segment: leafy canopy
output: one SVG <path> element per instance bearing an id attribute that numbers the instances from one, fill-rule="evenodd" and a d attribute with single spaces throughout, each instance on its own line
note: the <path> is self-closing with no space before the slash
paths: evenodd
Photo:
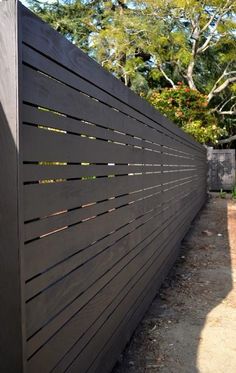
<path id="1" fill-rule="evenodd" d="M 51 3 L 43 3 L 38 0 L 28 0 L 32 10 L 87 53 L 128 86 L 143 97 L 151 97 L 159 94 L 165 100 L 166 94 L 172 96 L 175 89 L 184 97 L 179 101 L 183 110 L 191 110 L 188 118 L 184 115 L 186 125 L 181 124 L 171 105 L 165 108 L 165 113 L 180 126 L 202 142 L 211 143 L 215 142 L 223 135 L 233 135 L 235 131 L 236 97 L 236 68 L 235 49 L 236 45 L 235 18 L 236 4 L 234 0 L 102 0 L 57 0 Z M 197 113 L 199 101 L 199 97 L 204 97 L 206 104 L 205 111 L 217 130 L 210 131 L 206 120 L 199 120 Z M 191 95 L 196 95 L 195 110 L 194 105 L 189 109 L 183 89 L 178 86 L 178 82 L 182 82 L 184 87 L 188 87 L 191 91 Z M 154 105 L 161 111 L 164 100 Z"/>

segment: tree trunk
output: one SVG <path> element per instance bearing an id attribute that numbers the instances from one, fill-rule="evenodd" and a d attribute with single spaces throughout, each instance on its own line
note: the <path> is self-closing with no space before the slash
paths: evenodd
<path id="1" fill-rule="evenodd" d="M 194 59 L 192 59 L 192 60 L 189 64 L 187 69 L 187 73 L 186 77 L 188 82 L 188 84 L 191 90 L 192 89 L 197 90 L 197 89 L 194 82 L 193 77 L 193 71 L 195 63 Z"/>

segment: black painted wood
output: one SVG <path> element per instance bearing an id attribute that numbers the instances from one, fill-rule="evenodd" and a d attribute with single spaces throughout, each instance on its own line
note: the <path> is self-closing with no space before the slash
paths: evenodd
<path id="1" fill-rule="evenodd" d="M 0 335 L 0 371 L 10 373 L 23 372 L 24 360 L 24 317 L 21 306 L 22 304 L 21 257 L 22 243 L 21 236 L 22 230 L 21 207 L 21 198 L 22 194 L 20 164 L 21 154 L 20 142 L 21 106 L 21 45 L 20 41 L 21 35 L 18 14 L 18 5 L 16 1 L 2 1 L 0 5 L 0 126 L 0 158 L 1 162 L 0 171 L 0 318 L 1 322 Z"/>
<path id="2" fill-rule="evenodd" d="M 129 287 L 133 280 L 133 276 L 137 276 L 140 270 L 145 269 L 146 261 L 153 263 L 153 256 L 159 256 L 160 252 L 156 250 L 157 240 L 162 242 L 167 239 L 170 240 L 170 232 L 168 229 L 168 224 L 166 224 L 166 229 L 163 230 L 160 235 L 157 235 L 142 252 L 135 256 L 132 261 L 129 259 L 123 269 L 115 278 L 115 280 L 111 282 L 107 281 L 107 286 L 97 294 L 87 306 L 80 312 L 53 338 L 50 341 L 49 345 L 44 345 L 40 351 L 41 359 L 42 362 L 38 368 L 37 363 L 34 369 L 44 369 L 45 361 L 49 364 L 49 359 L 57 360 L 58 359 L 54 356 L 61 353 L 57 350 L 65 348 L 68 342 L 71 344 L 81 336 L 74 332 L 80 328 L 84 330 L 92 324 L 95 317 L 99 314 L 106 319 L 106 315 L 102 309 L 107 307 L 113 299 L 116 304 L 118 295 L 122 291 L 127 291 L 127 285 Z M 64 340 L 64 346 L 59 346 L 60 340 Z M 179 223 L 178 219 L 175 219 L 175 225 Z M 161 244 L 160 251 L 164 250 Z M 34 359 L 33 356 L 31 364 L 33 364 Z M 54 353 L 49 352 L 53 349 Z M 75 327 L 76 323 L 79 327 Z M 81 322 L 82 318 L 84 322 Z M 126 286 L 124 286 L 125 282 Z"/>
<path id="3" fill-rule="evenodd" d="M 1 129 L 0 136 L 0 150 L 3 161 L 0 169 L 1 187 L 0 231 L 1 237 L 1 280 L 4 290 L 0 300 L 8 306 L 0 310 L 4 323 L 0 338 L 5 358 L 0 357 L 2 372 L 52 372 L 109 373 L 117 358 L 151 301 L 177 255 L 180 242 L 186 233 L 192 220 L 204 203 L 206 194 L 206 153 L 205 149 L 64 38 L 21 5 L 19 5 L 19 24 L 16 2 L 3 2 L 4 6 L 0 3 L 0 14 L 4 21 L 0 26 L 0 46 L 5 51 L 0 66 Z M 12 32 L 4 40 L 6 27 Z"/>
<path id="4" fill-rule="evenodd" d="M 93 138 L 78 136 L 71 134 L 67 134 L 30 126 L 23 126 L 23 132 L 24 140 L 23 145 L 24 153 L 23 151 L 24 160 L 31 162 L 36 160 L 40 162 L 55 162 L 78 163 L 91 163 L 106 164 L 110 163 L 131 164 L 138 164 L 141 158 L 144 164 L 161 164 L 161 153 L 156 151 L 152 151 L 113 142 L 104 141 Z"/>
<path id="5" fill-rule="evenodd" d="M 118 324 L 127 315 L 127 308 L 132 311 L 133 307 L 133 301 L 137 300 L 140 296 L 139 294 L 145 286 L 149 278 L 156 272 L 160 270 L 163 261 L 166 256 L 168 256 L 168 251 L 174 249 L 172 245 L 168 244 L 173 236 L 170 231 L 166 233 L 166 241 L 161 248 L 160 252 L 152 248 L 155 247 L 155 240 L 148 246 L 153 250 L 149 259 L 141 269 L 141 270 L 136 272 L 136 276 L 140 279 L 134 285 L 132 276 L 130 280 L 132 286 L 130 290 L 128 285 L 127 288 L 127 292 L 120 302 L 121 303 L 116 304 L 117 299 L 114 299 L 114 308 L 113 312 L 106 313 L 101 315 L 100 322 L 92 325 L 84 337 L 79 340 L 75 346 L 73 346 L 72 351 L 67 351 L 69 356 L 65 356 L 63 363 L 59 364 L 60 368 L 56 365 L 55 370 L 62 371 L 60 370 L 63 366 L 62 372 L 66 366 L 65 363 L 71 360 L 71 356 L 76 357 L 69 369 L 73 371 L 76 367 L 86 365 L 87 357 L 90 355 L 90 364 L 93 363 L 97 364 L 97 355 L 107 343 L 105 341 L 108 335 L 112 336 Z M 179 230 L 173 231 L 177 238 L 182 232 L 180 223 L 178 226 L 175 220 L 175 224 Z M 144 270 L 149 266 L 148 270 L 143 273 L 141 271 Z M 82 347 L 80 352 L 80 348 L 76 351 L 77 347 Z M 140 272 L 144 275 L 140 277 Z M 85 349 L 82 348 L 85 344 Z M 110 326 L 112 322 L 113 326 Z M 97 328 L 99 324 L 100 328 Z M 75 354 L 77 351 L 77 357 Z"/>
<path id="6" fill-rule="evenodd" d="M 41 323 L 39 319 L 44 317 L 45 321 L 51 318 L 48 314 L 55 312 L 59 312 L 67 304 L 69 300 L 74 298 L 74 295 L 70 294 L 71 290 L 73 294 L 79 294 L 84 291 L 83 287 L 87 287 L 91 284 L 96 282 L 97 279 L 117 262 L 123 255 L 127 254 L 128 249 L 133 247 L 154 229 L 155 229 L 157 234 L 158 230 L 162 231 L 163 227 L 168 225 L 168 221 L 175 218 L 175 212 L 171 204 L 167 204 L 165 207 L 165 211 L 160 212 L 160 207 L 157 206 L 157 209 L 150 214 L 151 216 L 144 218 L 148 223 L 137 228 L 119 240 L 119 242 L 115 241 L 113 245 L 108 246 L 104 243 L 104 250 L 100 251 L 97 251 L 95 246 L 88 247 L 82 255 L 78 253 L 76 258 L 74 258 L 75 267 L 72 271 L 68 271 L 61 280 L 62 281 L 52 283 L 49 288 L 45 287 L 40 289 L 40 293 L 29 303 L 29 307 L 32 311 L 31 313 L 34 319 L 36 319 L 35 305 L 40 308 L 41 308 L 45 298 L 48 299 L 47 308 L 37 319 L 37 323 Z M 80 275 L 81 281 L 76 283 L 75 279 L 78 278 L 78 272 Z M 47 295 L 51 292 L 51 296 Z M 59 304 L 57 304 L 57 300 L 59 300 Z M 112 233 L 110 237 L 112 240 Z"/>
<path id="7" fill-rule="evenodd" d="M 139 226 L 157 214 L 163 214 L 166 208 L 172 203 L 172 209 L 173 207 L 173 200 L 177 204 L 178 199 L 182 196 L 189 195 L 189 187 L 195 188 L 199 187 L 199 183 L 193 183 L 189 182 L 179 186 L 177 192 L 172 189 L 167 190 L 161 194 L 161 209 L 157 199 L 156 205 L 147 213 L 137 216 L 135 220 L 129 222 L 129 224 L 124 225 L 110 235 L 104 237 L 103 242 L 99 241 L 94 243 L 91 247 L 93 256 L 102 251 L 103 248 L 111 245 L 120 239 L 128 233 L 133 231 L 138 226 Z M 59 263 L 49 271 L 45 272 L 40 276 L 33 278 L 33 281 L 29 281 L 27 284 L 26 293 L 26 298 L 28 299 L 38 293 L 44 288 L 46 288 L 49 284 L 57 281 L 61 277 L 71 271 L 77 266 L 84 261 L 89 258 L 89 250 L 77 250 L 71 257 L 67 257 L 66 260 Z M 160 192 L 156 192 L 160 195 Z"/>
<path id="8" fill-rule="evenodd" d="M 124 242 L 117 244 L 109 250 L 114 250 L 114 253 L 110 259 L 117 257 L 118 263 L 107 272 L 105 271 L 98 283 L 94 280 L 94 285 L 90 287 L 86 293 L 90 293 L 90 299 L 92 294 L 97 294 L 102 284 L 109 283 L 109 279 L 116 274 L 119 269 L 122 268 L 127 277 L 131 275 L 130 268 L 127 273 L 127 263 L 133 263 L 134 258 L 136 258 L 135 260 L 141 257 L 141 263 L 144 263 L 144 256 L 151 248 L 150 244 L 154 238 L 158 239 L 159 247 L 161 247 L 163 241 L 167 236 L 168 231 L 168 238 L 170 233 L 168 226 L 171 221 L 177 223 L 176 215 L 172 215 L 171 220 L 167 217 L 168 213 L 167 211 L 166 221 L 159 221 L 158 227 L 157 225 L 155 229 L 155 219 L 152 225 L 152 232 L 148 231 L 150 226 L 143 227 L 148 235 L 145 240 L 139 243 L 138 245 L 134 246 L 135 242 L 133 238 L 131 241 L 132 234 L 126 239 L 126 243 L 124 248 Z M 46 323 L 44 328 L 40 330 L 38 334 L 30 340 L 30 349 L 29 354 L 33 352 L 32 348 L 36 349 L 39 343 L 42 343 L 46 336 L 50 336 L 50 332 L 52 333 L 54 322 L 54 333 L 55 331 L 55 324 L 58 326 L 62 320 L 65 320 L 69 318 L 68 316 L 74 313 L 77 318 L 77 324 L 82 316 L 80 311 L 78 310 L 83 308 L 83 304 L 81 302 L 85 295 L 83 292 L 82 298 L 78 296 L 73 303 L 68 305 L 49 325 Z M 99 271 L 104 271 L 104 265 L 107 266 L 107 258 L 105 265 L 102 260 L 102 268 L 97 269 L 96 273 L 87 274 L 86 286 L 88 286 L 92 276 L 98 276 Z M 31 314 L 36 320 L 33 310 L 36 310 L 36 306 L 40 299 L 34 298 L 29 306 L 32 310 Z M 56 294 L 56 287 L 48 289 L 53 295 L 55 300 Z M 98 303 L 96 307 L 92 309 L 95 317 L 98 311 Z M 141 240 L 137 235 L 136 231 L 133 236 L 136 240 L 136 245 L 137 243 L 137 239 Z M 87 322 L 89 324 L 88 308 L 86 308 Z M 156 251 L 156 242 L 152 247 L 155 253 Z M 119 257 L 122 253 L 122 249 L 125 255 L 119 259 Z M 47 294 L 41 294 L 38 296 L 43 298 Z M 60 288 L 62 284 L 55 284 L 55 286 Z M 59 331 L 59 336 L 57 332 L 57 338 L 62 338 Z M 62 333 L 65 328 L 67 329 L 67 325 L 66 327 L 61 329 Z M 109 296 L 113 298 L 112 291 Z M 43 350 L 47 349 L 46 343 Z M 104 302 L 101 302 L 100 306 L 102 306 Z M 126 252 L 128 248 L 131 251 Z M 95 267 L 90 265 L 91 269 Z M 73 338 L 76 338 L 76 332 L 75 334 Z M 191 200 L 187 205 L 191 204 Z M 142 255 L 140 250 L 143 250 Z M 120 284 L 120 279 L 117 284 Z M 66 344 L 66 339 L 63 338 Z M 68 289 L 67 285 L 65 289 Z M 73 290 L 75 292 L 75 286 Z M 70 324 L 70 318 L 69 320 L 69 326 Z M 67 334 L 69 339 L 68 332 Z M 41 339 L 38 337 L 41 336 Z M 83 268 L 81 268 L 82 272 Z"/>

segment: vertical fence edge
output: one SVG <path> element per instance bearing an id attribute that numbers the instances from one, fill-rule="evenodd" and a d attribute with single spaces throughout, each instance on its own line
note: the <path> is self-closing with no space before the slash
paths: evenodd
<path id="1" fill-rule="evenodd" d="M 0 297 L 1 301 L 0 312 L 1 327 L 0 336 L 0 371 L 10 373 L 23 373 L 22 311 L 21 300 L 21 274 L 20 255 L 21 251 L 20 236 L 20 225 L 19 205 L 20 201 L 19 162 L 19 134 L 20 112 L 19 81 L 19 76 L 18 9 L 18 5 L 17 1 L 4 1 L 0 3 L 0 47 L 1 53 L 0 76 L 0 157 L 1 161 L 0 174 L 0 193 L 1 197 L 0 208 L 0 240 L 1 244 L 0 253 L 0 273 L 1 293 Z"/>

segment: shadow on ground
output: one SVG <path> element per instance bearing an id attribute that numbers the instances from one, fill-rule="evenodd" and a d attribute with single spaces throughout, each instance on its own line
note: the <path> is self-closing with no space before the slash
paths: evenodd
<path id="1" fill-rule="evenodd" d="M 208 202 L 193 223 L 191 230 L 183 242 L 179 258 L 154 301 L 134 335 L 124 354 L 112 373 L 152 373 L 156 372 L 169 373 L 202 373 L 215 372 L 234 373 L 236 365 L 236 296 L 233 290 L 233 267 L 236 271 L 236 205 L 228 199 L 222 199 L 211 196 Z"/>

